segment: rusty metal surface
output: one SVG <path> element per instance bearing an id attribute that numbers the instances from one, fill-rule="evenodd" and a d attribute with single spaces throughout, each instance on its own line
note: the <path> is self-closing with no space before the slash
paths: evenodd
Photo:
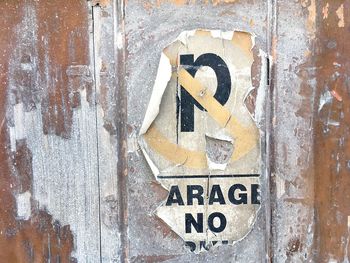
<path id="1" fill-rule="evenodd" d="M 221 262 L 349 262 L 349 154 L 349 65 L 348 22 L 350 2 L 346 0 L 325 1 L 307 0 L 282 0 L 260 1 L 255 0 L 193 1 L 112 1 L 104 0 L 63 2 L 59 1 L 7 0 L 0 5 L 1 20 L 3 25 L 0 29 L 0 106 L 0 262 Z M 229 30 L 238 29 L 256 33 L 257 46 L 269 52 L 272 57 L 271 79 L 265 115 L 267 119 L 267 153 L 265 167 L 269 176 L 264 179 L 263 197 L 265 201 L 254 228 L 244 239 L 233 246 L 224 246 L 196 255 L 189 252 L 180 238 L 152 213 L 168 194 L 155 180 L 139 148 L 136 140 L 151 93 L 161 51 L 183 31 L 197 28 Z M 253 66 L 253 85 L 257 88 L 260 71 Z M 248 108 L 252 112 L 255 106 L 256 93 L 249 97 Z"/>

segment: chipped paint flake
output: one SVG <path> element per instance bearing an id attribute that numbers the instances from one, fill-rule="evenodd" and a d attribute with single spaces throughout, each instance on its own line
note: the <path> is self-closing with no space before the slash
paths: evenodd
<path id="1" fill-rule="evenodd" d="M 338 100 L 340 102 L 344 101 L 343 100 L 342 97 L 336 90 L 332 90 L 331 92 L 332 96 Z"/>
<path id="2" fill-rule="evenodd" d="M 323 106 L 328 104 L 332 102 L 332 97 L 333 99 L 331 92 L 327 90 L 320 96 L 320 99 L 318 111 L 320 112 L 322 110 Z"/>
<path id="3" fill-rule="evenodd" d="M 308 8 L 309 16 L 308 14 L 307 28 L 311 36 L 311 38 L 315 38 L 316 24 L 316 0 L 311 0 L 309 5 Z"/>
<path id="4" fill-rule="evenodd" d="M 25 138 L 24 116 L 24 114 L 23 103 L 19 103 L 14 106 L 13 112 L 14 126 L 9 126 L 10 132 L 10 136 L 11 150 L 12 152 L 16 151 L 16 140 L 20 140 Z"/>
<path id="5" fill-rule="evenodd" d="M 323 19 L 327 19 L 329 14 L 329 3 L 328 3 L 323 7 L 322 11 L 323 15 Z"/>
<path id="6" fill-rule="evenodd" d="M 16 196 L 17 214 L 18 219 L 27 220 L 30 218 L 31 214 L 31 193 L 28 191 L 25 192 L 17 195 Z"/>
<path id="7" fill-rule="evenodd" d="M 338 9 L 337 9 L 336 13 L 338 17 L 339 21 L 338 22 L 338 27 L 343 28 L 341 27 L 345 27 L 344 12 L 344 6 L 342 3 Z"/>
<path id="8" fill-rule="evenodd" d="M 117 47 L 118 49 L 122 49 L 124 46 L 124 37 L 122 32 L 118 32 L 117 35 Z"/>

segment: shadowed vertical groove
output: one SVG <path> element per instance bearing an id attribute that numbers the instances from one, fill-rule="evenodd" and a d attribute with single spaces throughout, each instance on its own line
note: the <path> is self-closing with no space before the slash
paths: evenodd
<path id="1" fill-rule="evenodd" d="M 266 177 L 265 209 L 266 217 L 266 262 L 273 262 L 274 252 L 273 222 L 273 216 L 272 212 L 276 207 L 276 203 L 272 200 L 276 200 L 275 191 L 275 185 L 274 178 L 271 176 L 274 171 L 274 151 L 273 120 L 275 105 L 274 106 L 275 89 L 274 91 L 275 83 L 275 68 L 273 54 L 275 54 L 275 40 L 277 32 L 277 14 L 276 10 L 277 6 L 277 0 L 268 0 L 267 21 L 267 37 L 266 35 L 268 55 L 267 72 L 267 83 L 265 108 L 266 116 L 266 159 L 265 157 Z"/>
<path id="2" fill-rule="evenodd" d="M 118 109 L 116 113 L 116 122 L 117 132 L 116 136 L 117 142 L 117 158 L 118 162 L 117 169 L 118 185 L 119 215 L 119 226 L 121 250 L 120 253 L 120 262 L 128 262 L 128 208 L 127 204 L 128 186 L 128 180 L 127 175 L 128 171 L 127 166 L 127 132 L 126 128 L 127 114 L 127 93 L 125 79 L 126 75 L 125 60 L 125 26 L 124 22 L 125 16 L 125 0 L 114 0 L 113 2 L 115 15 L 114 16 L 115 21 L 114 25 L 114 38 L 121 34 L 123 44 L 121 49 L 118 49 L 116 38 L 114 41 L 114 49 L 117 63 L 116 64 L 116 97 Z"/>
<path id="3" fill-rule="evenodd" d="M 100 167 L 99 146 L 99 142 L 98 123 L 97 100 L 97 86 L 99 83 L 98 84 L 96 80 L 96 76 L 98 73 L 96 67 L 96 57 L 98 54 L 96 50 L 95 35 L 96 37 L 96 27 L 95 25 L 96 21 L 95 12 L 96 8 L 101 8 L 98 6 L 91 6 L 92 31 L 93 64 L 93 68 L 94 88 L 94 98 L 95 114 L 96 136 L 96 143 L 97 151 L 96 149 L 97 159 L 97 169 L 98 191 L 98 212 L 99 234 L 99 250 L 100 260 L 98 261 L 102 262 L 102 246 L 101 213 L 101 199 L 100 176 Z"/>

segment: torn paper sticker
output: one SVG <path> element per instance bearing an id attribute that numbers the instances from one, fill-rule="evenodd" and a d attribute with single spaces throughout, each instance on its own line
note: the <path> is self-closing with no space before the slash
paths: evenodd
<path id="1" fill-rule="evenodd" d="M 252 89 L 251 73 L 254 60 L 253 48 L 254 44 L 254 36 L 249 33 L 238 31 L 222 32 L 218 30 L 195 30 L 182 33 L 178 39 L 164 49 L 160 61 L 156 79 L 148 108 L 140 132 L 139 144 L 156 178 L 169 192 L 167 199 L 154 212 L 183 239 L 192 251 L 197 253 L 212 246 L 223 244 L 231 244 L 247 235 L 255 221 L 257 211 L 260 206 L 260 135 L 256 124 L 244 103 L 246 96 Z"/>

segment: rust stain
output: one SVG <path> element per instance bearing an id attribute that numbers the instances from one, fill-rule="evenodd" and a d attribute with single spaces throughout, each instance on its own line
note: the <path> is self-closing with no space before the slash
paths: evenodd
<path id="1" fill-rule="evenodd" d="M 168 191 L 165 190 L 161 185 L 161 184 L 154 180 L 150 182 L 150 185 L 152 189 L 152 192 L 154 192 L 157 198 L 157 202 L 159 202 L 166 199 L 167 195 L 168 195 Z"/>
<path id="2" fill-rule="evenodd" d="M 271 55 L 274 65 L 276 62 L 278 57 L 277 54 L 277 53 L 278 37 L 274 35 L 272 38 L 271 43 Z"/>
<path id="3" fill-rule="evenodd" d="M 16 218 L 16 202 L 14 198 L 15 194 L 33 190 L 32 189 L 31 181 L 32 177 L 32 168 L 31 164 L 32 156 L 30 150 L 26 147 L 26 142 L 23 140 L 17 142 L 17 151 L 13 154 L 9 153 L 9 148 L 1 147 L 0 152 L 0 169 L 2 177 L 0 181 L 0 201 L 2 205 L 0 207 L 0 256 L 1 262 L 21 263 L 34 262 L 42 262 L 53 261 L 59 257 L 62 262 L 74 262 L 74 258 L 71 258 L 71 253 L 73 249 L 73 236 L 70 230 L 69 226 L 61 226 L 59 222 L 53 220 L 52 216 L 45 211 L 37 210 L 37 206 L 35 201 L 31 199 L 31 216 L 29 220 L 20 220 Z M 9 145 L 8 137 L 5 129 L 1 129 L 0 140 L 1 145 Z M 5 105 L 4 101 L 6 97 L 5 93 L 6 89 L 1 89 L 1 105 Z M 6 112 L 3 108 L 0 112 Z"/>
<path id="4" fill-rule="evenodd" d="M 315 262 L 327 262 L 331 260 L 335 262 L 343 262 L 350 257 L 348 253 L 350 249 L 349 239 L 348 220 L 350 213 L 350 179 L 349 174 L 350 170 L 350 100 L 349 89 L 350 65 L 349 61 L 350 51 L 350 43 L 344 40 L 350 37 L 346 18 L 350 16 L 350 1 L 346 0 L 327 1 L 321 0 L 320 6 L 327 6 L 328 12 L 327 17 L 319 9 L 319 26 L 317 34 L 319 41 L 319 51 L 316 58 L 318 87 L 314 112 L 317 111 L 322 94 L 329 91 L 334 99 L 329 103 L 323 106 L 322 110 L 316 117 L 314 122 L 315 136 L 315 161 L 315 192 L 316 226 L 314 245 L 314 251 L 317 251 Z M 344 26 L 339 27 L 340 14 L 345 17 Z M 337 123 L 337 125 L 330 125 L 330 123 Z M 339 12 L 341 6 L 345 7 Z"/>

